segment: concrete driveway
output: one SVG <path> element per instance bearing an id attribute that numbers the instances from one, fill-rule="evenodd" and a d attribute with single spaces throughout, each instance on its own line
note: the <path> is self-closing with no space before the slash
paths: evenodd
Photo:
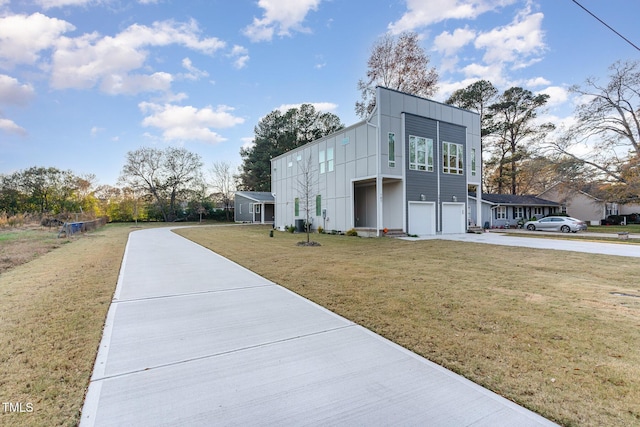
<path id="1" fill-rule="evenodd" d="M 131 233 L 127 246 L 115 295 L 109 310 L 90 385 L 81 416 L 81 426 L 324 425 L 539 426 L 554 425 L 547 420 L 321 307 L 166 229 L 153 229 Z"/>
<path id="2" fill-rule="evenodd" d="M 562 239 L 563 235 L 559 233 L 547 232 L 532 232 L 524 230 L 508 230 L 513 234 L 523 234 L 519 236 L 508 235 L 503 232 L 492 231 L 480 234 L 469 233 L 465 234 L 445 235 L 438 236 L 435 238 L 451 240 L 491 244 L 553 250 L 583 252 L 588 253 L 619 256 L 636 257 L 640 257 L 640 245 L 620 243 L 592 242 L 575 239 Z M 603 236 L 602 234 L 596 233 L 590 234 L 596 236 Z M 589 236 L 590 233 L 581 233 L 579 234 Z M 609 237 L 615 237 L 618 235 L 613 234 Z M 631 238 L 637 240 L 636 235 Z M 537 236 L 544 236 L 545 238 L 535 237 Z M 557 239 L 549 238 L 551 237 L 558 237 Z"/>

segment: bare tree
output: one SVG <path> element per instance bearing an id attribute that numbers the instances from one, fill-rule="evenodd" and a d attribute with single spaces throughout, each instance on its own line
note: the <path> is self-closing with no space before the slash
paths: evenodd
<path id="1" fill-rule="evenodd" d="M 315 195 L 317 194 L 318 180 L 313 165 L 311 154 L 309 157 L 301 162 L 300 161 L 299 172 L 297 182 L 299 198 L 301 202 L 301 208 L 305 215 L 306 244 L 310 244 L 310 227 L 311 229 L 310 217 L 311 213 L 315 207 Z"/>
<path id="2" fill-rule="evenodd" d="M 144 147 L 127 153 L 126 162 L 122 169 L 119 181 L 135 190 L 141 190 L 153 197 L 160 211 L 164 221 L 169 221 L 176 218 L 177 210 L 177 199 L 182 192 L 199 179 L 202 163 L 199 155 L 190 152 L 183 148 L 176 148 L 170 147 L 164 150 Z"/>
<path id="3" fill-rule="evenodd" d="M 599 182 L 612 184 L 613 193 L 617 194 L 621 199 L 637 193 L 633 189 L 640 186 L 637 169 L 640 159 L 640 61 L 618 61 L 609 67 L 610 73 L 609 82 L 603 85 L 595 78 L 587 79 L 584 87 L 575 86 L 570 89 L 586 101 L 576 107 L 576 122 L 560 139 L 549 142 L 550 147 L 556 152 L 581 162 L 585 168 L 593 170 L 599 177 Z"/>
<path id="4" fill-rule="evenodd" d="M 230 208 L 233 202 L 233 196 L 236 190 L 234 175 L 230 164 L 222 161 L 215 161 L 212 165 L 209 171 L 211 187 L 214 193 L 214 197 L 221 202 L 225 211 L 227 221 L 229 221 Z"/>
<path id="5" fill-rule="evenodd" d="M 432 96 L 437 88 L 438 75 L 435 68 L 429 68 L 430 59 L 423 49 L 419 44 L 419 38 L 417 34 L 412 32 L 406 32 L 401 34 L 396 38 L 388 33 L 383 36 L 373 47 L 368 62 L 368 68 L 366 80 L 360 79 L 358 83 L 358 88 L 361 92 L 362 100 L 356 102 L 355 111 L 362 119 L 372 112 L 376 104 L 375 95 L 375 86 L 383 86 L 387 88 L 419 96 L 426 97 Z"/>

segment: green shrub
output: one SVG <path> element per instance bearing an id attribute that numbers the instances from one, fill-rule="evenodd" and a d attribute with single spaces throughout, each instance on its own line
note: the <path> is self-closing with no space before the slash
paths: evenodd
<path id="1" fill-rule="evenodd" d="M 317 232 L 320 234 L 323 234 L 324 232 L 324 230 L 322 226 L 318 226 L 317 228 Z"/>
<path id="2" fill-rule="evenodd" d="M 294 232 L 296 228 L 294 225 L 288 225 L 290 226 L 285 226 L 286 231 L 288 231 L 290 233 L 294 233 Z"/>
<path id="3" fill-rule="evenodd" d="M 353 229 L 348 230 L 345 234 L 348 236 L 358 236 L 358 234 L 356 230 L 352 228 Z"/>

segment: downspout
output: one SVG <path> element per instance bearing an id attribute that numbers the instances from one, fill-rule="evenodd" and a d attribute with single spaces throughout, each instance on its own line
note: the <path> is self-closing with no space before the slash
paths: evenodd
<path id="1" fill-rule="evenodd" d="M 380 150 L 379 143 L 380 139 L 379 137 L 380 127 L 371 123 L 367 119 L 367 125 L 371 126 L 375 128 L 376 140 L 376 237 L 380 237 L 380 232 L 382 220 L 382 195 L 380 170 L 381 166 Z"/>
<path id="2" fill-rule="evenodd" d="M 401 167 L 402 175 L 402 219 L 403 226 L 402 231 L 408 234 L 407 194 L 407 189 L 406 172 L 407 166 L 406 141 L 405 143 L 406 133 L 405 127 L 406 121 L 406 115 L 403 111 L 401 114 L 401 131 L 402 163 Z"/>
<path id="3" fill-rule="evenodd" d="M 369 122 L 371 116 L 367 121 L 367 125 L 374 127 L 376 135 L 376 237 L 380 237 L 381 224 L 383 220 L 382 207 L 382 191 L 381 168 L 380 130 L 381 117 L 380 108 L 380 89 L 376 87 L 376 113 L 378 121 L 378 125 L 374 125 Z"/>

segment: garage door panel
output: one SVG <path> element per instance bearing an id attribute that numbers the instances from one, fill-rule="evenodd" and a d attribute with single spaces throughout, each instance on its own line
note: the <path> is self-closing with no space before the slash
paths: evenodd
<path id="1" fill-rule="evenodd" d="M 458 234 L 466 232 L 465 221 L 465 203 L 442 203 L 442 234 Z"/>
<path id="2" fill-rule="evenodd" d="M 422 236 L 425 235 L 435 235 L 436 232 L 435 227 L 435 203 L 425 202 L 426 203 L 417 202 L 413 203 L 409 203 L 408 233 L 414 235 Z"/>

